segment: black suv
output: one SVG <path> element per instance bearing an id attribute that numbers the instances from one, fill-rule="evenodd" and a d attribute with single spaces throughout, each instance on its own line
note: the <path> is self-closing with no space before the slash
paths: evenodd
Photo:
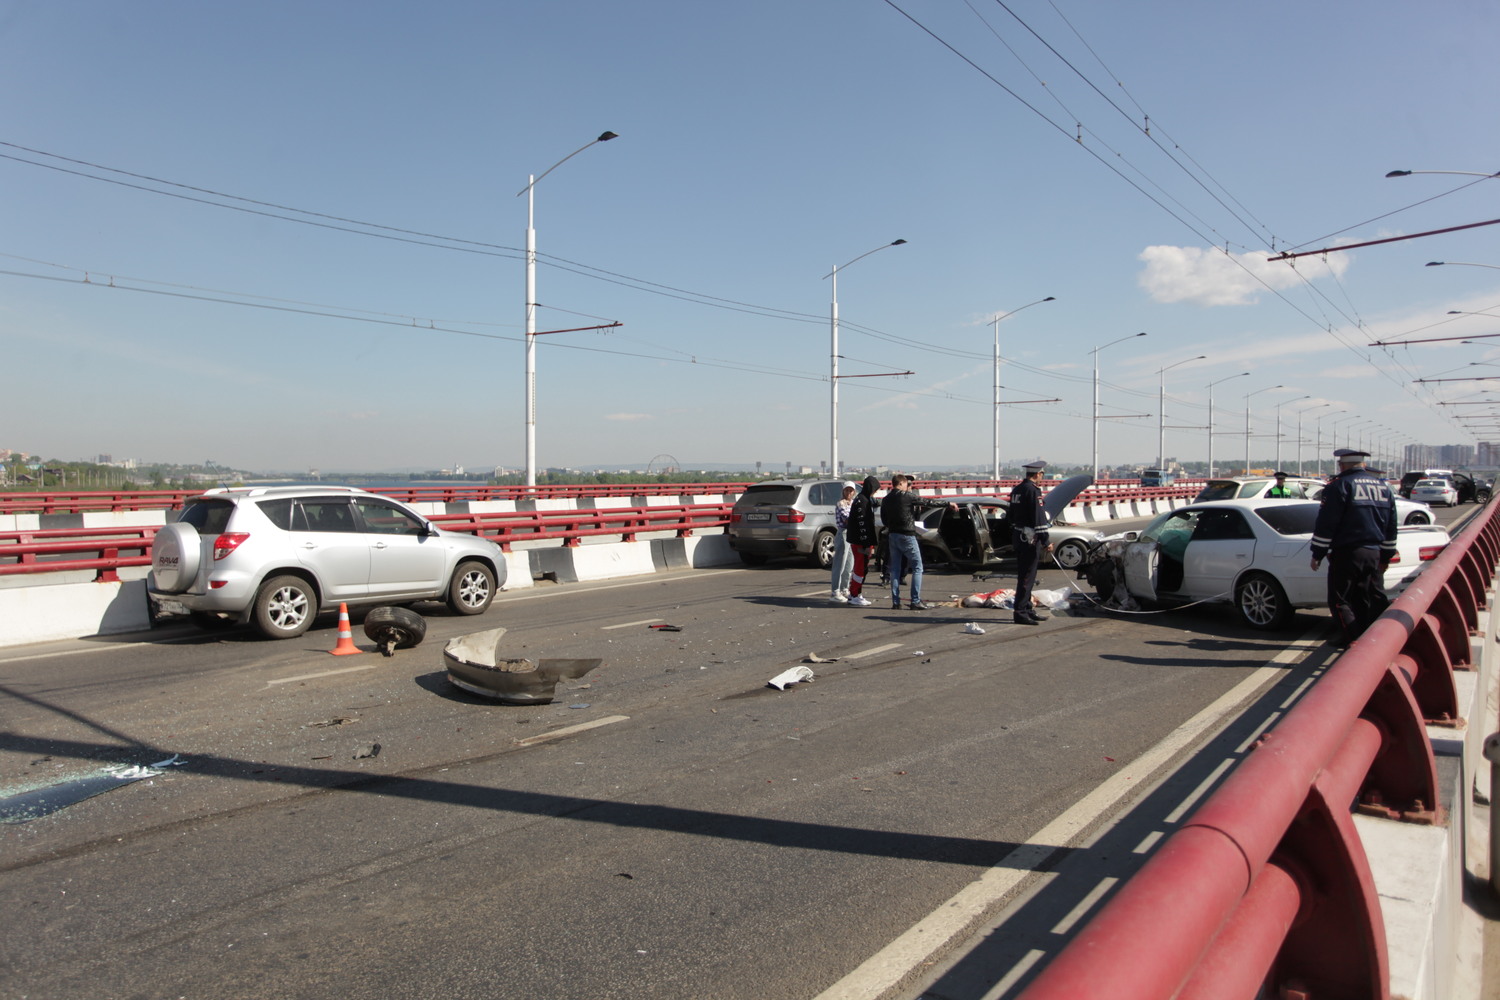
<path id="1" fill-rule="evenodd" d="M 1488 503 L 1492 494 L 1492 484 L 1489 480 L 1471 477 L 1463 473 L 1454 472 L 1438 477 L 1433 477 L 1422 471 L 1412 471 L 1404 474 L 1398 488 L 1399 495 L 1405 498 L 1410 498 L 1413 485 L 1423 478 L 1446 478 L 1452 483 L 1458 494 L 1458 503 L 1472 502 L 1483 505 Z"/>

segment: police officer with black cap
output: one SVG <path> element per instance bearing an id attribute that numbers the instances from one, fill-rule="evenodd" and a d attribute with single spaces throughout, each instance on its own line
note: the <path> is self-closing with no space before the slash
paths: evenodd
<path id="1" fill-rule="evenodd" d="M 1341 646 L 1350 643 L 1383 613 L 1390 603 L 1383 585 L 1383 575 L 1396 553 L 1398 523 L 1393 495 L 1388 484 L 1363 465 L 1369 453 L 1352 449 L 1340 449 L 1335 452 L 1341 472 L 1324 489 L 1310 547 L 1312 570 L 1317 570 L 1326 555 L 1329 561 L 1328 582 L 1329 607 L 1341 629 Z"/>
<path id="2" fill-rule="evenodd" d="M 1040 460 L 1023 466 L 1025 477 L 1010 492 L 1008 515 L 1012 528 L 1013 549 L 1017 563 L 1017 583 L 1014 602 L 1014 623 L 1037 626 L 1046 616 L 1037 614 L 1031 599 L 1042 555 L 1049 549 L 1048 516 L 1044 508 L 1039 482 L 1046 463 Z"/>

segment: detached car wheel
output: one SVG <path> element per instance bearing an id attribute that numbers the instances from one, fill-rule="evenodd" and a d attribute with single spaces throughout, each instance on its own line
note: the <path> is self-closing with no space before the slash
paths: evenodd
<path id="1" fill-rule="evenodd" d="M 1054 550 L 1054 557 L 1058 565 L 1067 570 L 1073 570 L 1081 565 L 1086 556 L 1085 546 L 1079 541 L 1070 539 L 1057 545 Z"/>
<path id="2" fill-rule="evenodd" d="M 376 642 L 386 656 L 390 656 L 394 650 L 413 647 L 421 643 L 425 637 L 427 626 L 426 620 L 419 614 L 407 608 L 392 606 L 382 606 L 371 609 L 365 616 L 363 627 L 366 636 Z"/>
<path id="3" fill-rule="evenodd" d="M 1274 578 L 1262 573 L 1254 573 L 1246 577 L 1236 588 L 1235 597 L 1236 606 L 1245 622 L 1255 628 L 1265 630 L 1283 629 L 1292 621 L 1293 613 L 1284 590 Z"/>
<path id="4" fill-rule="evenodd" d="M 262 585 L 255 598 L 253 615 L 256 626 L 267 638 L 284 639 L 299 636 L 308 630 L 317 612 L 317 597 L 312 587 L 301 577 L 287 575 L 272 578 Z"/>
<path id="5" fill-rule="evenodd" d="M 451 610 L 460 615 L 477 615 L 482 613 L 491 605 L 496 589 L 494 574 L 482 563 L 470 561 L 462 563 L 457 567 L 450 583 L 447 603 Z"/>

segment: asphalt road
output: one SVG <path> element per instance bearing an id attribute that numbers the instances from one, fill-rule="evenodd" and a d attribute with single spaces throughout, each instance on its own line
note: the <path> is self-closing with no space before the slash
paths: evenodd
<path id="1" fill-rule="evenodd" d="M 1008 612 L 947 607 L 918 613 L 828 605 L 825 573 L 775 565 L 505 593 L 482 618 L 459 618 L 432 604 L 426 643 L 390 656 L 329 657 L 337 633 L 331 621 L 296 640 L 267 643 L 248 630 L 209 635 L 185 629 L 35 647 L 0 660 L 0 796 L 178 756 L 180 763 L 26 822 L 0 824 L 0 996 L 35 998 L 563 998 L 911 996 L 976 996 L 1055 947 L 1078 914 L 1133 868 L 1179 809 L 1325 659 L 1326 613 L 1299 613 L 1294 634 L 1252 633 L 1221 607 L 1124 617 L 1080 608 L 1034 629 L 1010 624 Z M 604 658 L 590 675 L 561 682 L 552 705 L 508 707 L 453 688 L 442 670 L 445 639 L 500 624 L 505 656 Z M 930 602 L 1012 583 L 930 572 L 923 594 Z M 1007 907 L 1028 909 L 1032 938 L 984 933 Z M 815 654 L 815 681 L 776 691 L 766 681 Z M 1040 586 L 1062 588 L 1068 578 L 1053 570 Z"/>

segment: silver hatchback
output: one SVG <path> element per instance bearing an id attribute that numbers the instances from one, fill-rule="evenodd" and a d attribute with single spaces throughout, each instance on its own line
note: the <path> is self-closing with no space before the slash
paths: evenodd
<path id="1" fill-rule="evenodd" d="M 147 592 L 160 613 L 186 613 L 204 625 L 251 621 L 269 638 L 290 638 L 306 632 L 318 612 L 337 609 L 339 605 L 392 604 L 441 599 L 457 614 L 474 615 L 485 611 L 508 576 L 504 554 L 496 544 L 476 535 L 445 531 L 400 502 L 362 490 L 339 487 L 218 488 L 187 500 L 177 519 L 157 531 Z"/>

